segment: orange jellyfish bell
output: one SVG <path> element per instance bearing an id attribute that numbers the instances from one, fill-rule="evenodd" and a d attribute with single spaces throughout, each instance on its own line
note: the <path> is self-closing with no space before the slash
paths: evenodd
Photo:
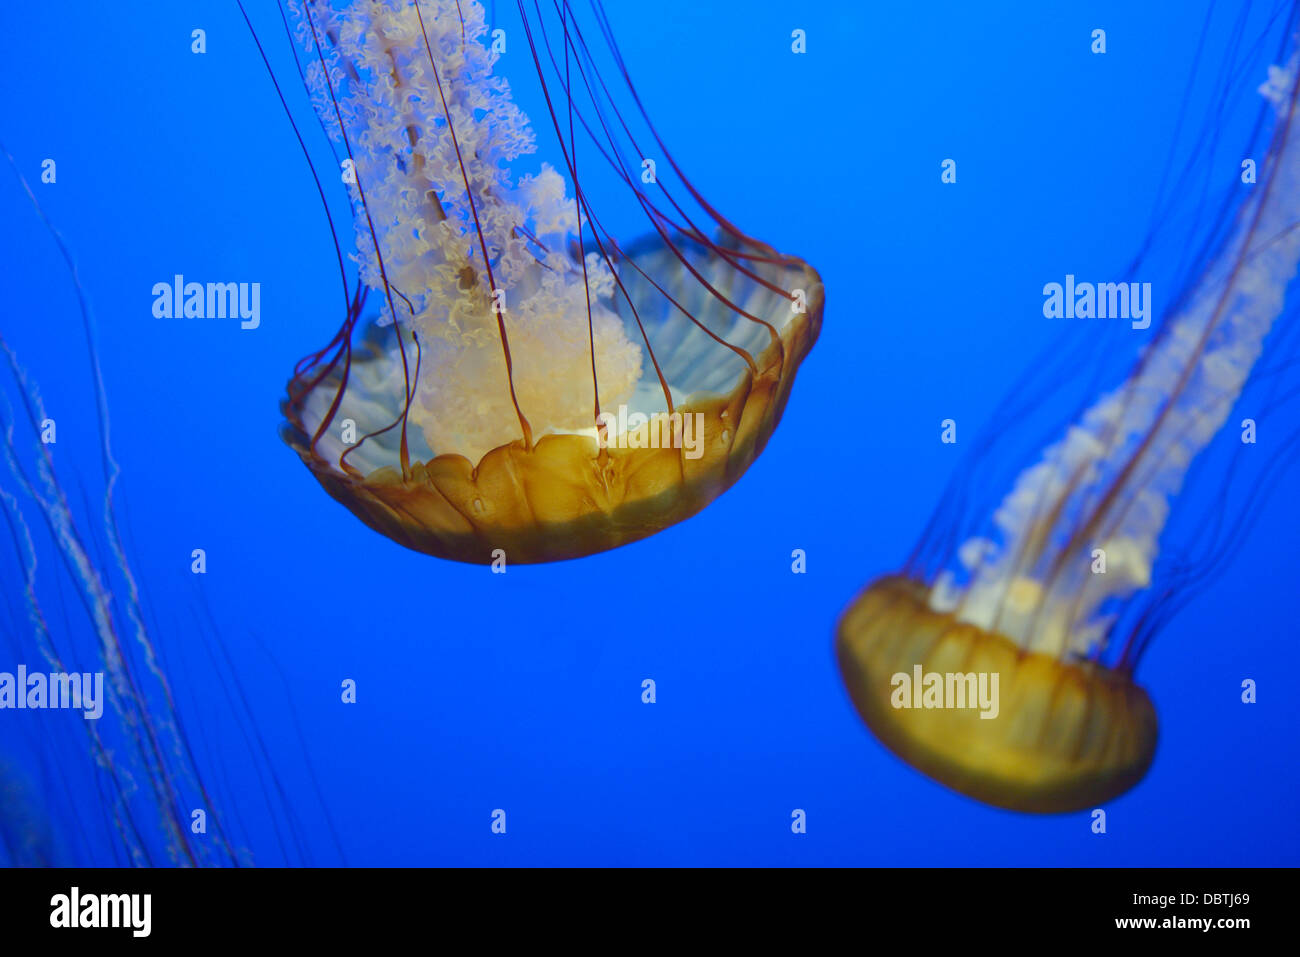
<path id="1" fill-rule="evenodd" d="M 914 767 L 953 789 L 992 805 L 1027 812 L 1063 812 L 1095 806 L 1129 789 L 1144 776 L 1154 757 L 1157 738 L 1156 712 L 1146 693 L 1126 674 L 1090 661 L 1067 662 L 1045 654 L 1025 651 L 1004 635 L 958 621 L 952 614 L 935 612 L 928 606 L 925 586 L 905 577 L 886 577 L 874 583 L 855 600 L 838 624 L 836 652 L 843 679 L 858 713 L 881 742 Z M 966 675 L 998 675 L 997 715 L 978 707 L 925 707 L 926 678 L 932 675 L 974 697 L 979 694 Z M 902 690 L 913 698 L 903 707 L 894 707 Z M 898 675 L 911 679 L 903 690 Z"/>
<path id="2" fill-rule="evenodd" d="M 534 149 L 534 133 L 493 68 L 500 54 L 480 40 L 487 32 L 481 5 L 463 0 L 391 0 L 297 7 L 298 33 L 307 51 L 305 78 L 321 119 L 342 147 L 350 171 L 361 281 L 348 298 L 347 320 L 330 346 L 301 363 L 288 387 L 282 434 L 327 491 L 371 527 L 411 549 L 465 562 L 542 562 L 580 557 L 644 538 L 698 512 L 734 483 L 761 452 L 779 421 L 800 363 L 818 338 L 824 289 L 813 268 L 746 235 L 715 212 L 681 174 L 644 115 L 637 135 L 612 101 L 571 13 L 552 26 L 524 19 L 525 32 L 568 176 L 548 166 L 517 179 L 506 165 Z M 650 225 L 648 238 L 622 247 L 587 201 L 599 171 Z M 367 295 L 382 296 L 379 314 L 353 345 Z M 622 62 L 598 7 L 601 26 L 620 72 Z"/>
<path id="3" fill-rule="evenodd" d="M 651 340 L 669 344 L 654 352 L 671 390 L 687 398 L 672 411 L 641 412 L 656 405 L 651 401 L 630 413 L 651 419 L 616 443 L 582 432 L 545 434 L 530 445 L 521 439 L 491 448 L 477 462 L 452 451 L 399 467 L 397 441 L 372 441 L 348 459 L 338 443 L 309 439 L 342 383 L 337 372 L 310 386 L 309 372 L 290 382 L 284 436 L 328 492 L 375 530 L 410 548 L 444 558 L 488 564 L 498 548 L 513 562 L 528 563 L 576 558 L 639 540 L 694 515 L 732 485 L 762 450 L 779 421 L 799 364 L 816 338 L 820 322 L 820 285 L 811 269 L 794 261 L 767 267 L 781 281 L 812 290 L 817 298 L 806 313 L 789 315 L 769 342 L 765 327 L 736 331 L 731 344 L 752 349 L 748 357 L 715 350 L 713 341 L 680 310 L 655 302 L 656 289 L 647 282 L 632 283 L 636 295 L 623 318 L 639 317 Z M 354 422 L 358 434 L 377 433 L 402 416 L 401 393 L 384 387 L 391 374 L 394 335 L 390 328 L 373 331 L 367 354 L 352 360 L 348 384 L 333 417 Z M 753 281 L 743 295 L 765 301 L 755 312 L 789 313 L 789 303 Z M 646 259 L 646 272 L 669 265 L 666 247 Z M 702 271 L 721 272 L 731 268 L 716 253 L 703 263 Z"/>

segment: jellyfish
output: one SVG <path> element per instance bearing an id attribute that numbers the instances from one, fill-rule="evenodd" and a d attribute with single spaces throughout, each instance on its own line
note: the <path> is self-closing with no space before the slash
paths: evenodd
<path id="1" fill-rule="evenodd" d="M 1153 702 L 1133 672 L 1152 635 L 1198 578 L 1189 565 L 1157 575 L 1162 533 L 1192 465 L 1222 428 L 1262 354 L 1300 260 L 1300 123 L 1296 123 L 1297 58 L 1295 54 L 1260 87 L 1275 121 L 1259 181 L 1240 205 L 1216 253 L 1160 325 L 1123 382 L 1094 400 L 1015 482 L 980 532 L 963 539 L 939 528 L 900 573 L 878 578 L 853 600 L 838 622 L 834 646 L 844 684 L 859 715 L 882 743 L 909 764 L 950 788 L 988 804 L 1024 812 L 1059 813 L 1095 806 L 1128 790 L 1144 777 L 1155 755 L 1159 723 Z M 984 690 L 995 690 L 997 703 L 985 707 Z"/>
<path id="2" fill-rule="evenodd" d="M 146 600 L 156 584 L 139 576 L 129 557 L 130 526 L 122 519 L 121 483 L 124 473 L 113 450 L 108 392 L 101 369 L 89 295 L 82 285 L 72 251 L 52 222 L 8 148 L 0 142 L 0 154 L 35 217 L 10 219 L 10 227 L 40 226 L 40 241 L 53 240 L 78 303 L 81 336 L 89 363 L 88 397 L 62 391 L 49 400 L 9 337 L 0 329 L 0 582 L 0 699 L 5 729 L 0 739 L 0 863 L 12 866 L 237 866 L 275 859 L 271 853 L 254 854 L 240 817 L 211 766 L 206 737 L 217 708 L 198 715 L 178 691 L 193 687 L 184 674 L 178 683 L 167 668 L 178 648 L 158 641 L 157 612 Z M 184 644 L 210 654 L 209 676 L 224 690 L 247 748 L 224 744 L 222 751 L 265 780 L 255 814 L 276 829 L 285 863 L 309 864 L 296 812 L 285 795 L 229 652 L 215 636 L 216 622 L 205 605 L 183 633 Z M 55 408 L 89 408 L 92 469 L 53 439 Z M 55 314 L 48 325 L 65 345 L 71 340 Z M 71 354 L 64 348 L 45 352 L 65 364 Z M 56 703 L 55 680 L 66 690 Z M 335 831 L 326 809 L 324 816 L 331 837 Z"/>
<path id="3" fill-rule="evenodd" d="M 504 30 L 490 30 L 477 0 L 358 0 L 332 3 L 294 0 L 289 4 L 298 70 L 331 143 L 351 200 L 357 278 L 352 286 L 340 252 L 344 321 L 328 346 L 300 361 L 286 390 L 282 436 L 328 493 L 373 529 L 414 550 L 463 562 L 545 562 L 585 556 L 647 537 L 694 515 L 730 487 L 762 451 L 782 416 L 796 373 L 820 330 L 825 291 L 813 267 L 746 234 L 716 211 L 684 175 L 645 113 L 599 3 L 585 31 L 567 0 L 518 5 L 521 30 L 507 55 L 540 91 L 559 161 L 517 174 L 511 168 L 538 149 L 538 135 L 502 75 Z M 649 221 L 638 240 L 615 238 L 623 220 Z"/>
<path id="4" fill-rule="evenodd" d="M 0 780 L 0 826 L 13 864 L 117 863 L 135 866 L 233 864 L 239 861 L 197 764 L 146 620 L 140 583 L 128 559 L 118 514 L 117 487 L 122 472 L 112 450 L 109 409 L 98 357 L 89 302 L 69 247 L 54 227 L 7 147 L 0 150 L 41 226 L 57 248 L 75 292 L 90 366 L 90 391 L 98 433 L 97 457 L 102 479 L 96 510 L 92 473 L 80 475 L 83 509 L 64 485 L 46 426 L 53 421 L 38 384 L 4 334 L 0 332 L 0 367 L 13 385 L 0 390 L 0 559 L 13 558 L 7 571 L 2 633 L 19 675 L 49 672 L 52 700 L 55 674 L 77 689 L 73 711 L 26 710 L 41 682 L 16 681 L 7 667 L 9 707 L 21 710 L 8 713 L 4 775 Z M 189 815 L 192 808 L 204 809 L 214 824 L 206 840 L 196 838 Z M 40 776 L 25 774 L 24 758 L 40 768 Z M 30 812 L 38 793 L 43 814 Z M 67 831 L 52 831 L 55 820 Z"/>

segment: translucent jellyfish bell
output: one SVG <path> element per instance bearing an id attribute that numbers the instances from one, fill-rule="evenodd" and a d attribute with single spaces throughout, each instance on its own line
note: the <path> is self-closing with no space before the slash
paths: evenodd
<path id="1" fill-rule="evenodd" d="M 747 236 L 716 213 L 679 171 L 642 113 L 637 131 L 612 100 L 572 15 L 524 21 L 529 57 L 549 106 L 567 177 L 544 163 L 536 174 L 514 175 L 509 166 L 534 149 L 535 134 L 494 69 L 500 53 L 486 42 L 482 7 L 462 0 L 297 6 L 295 11 L 313 103 L 355 176 L 352 191 L 361 282 L 349 298 L 347 320 L 331 345 L 301 364 L 288 388 L 283 434 L 327 491 L 373 528 L 411 548 L 446 558 L 487 564 L 502 550 L 511 563 L 576 558 L 643 538 L 696 513 L 733 484 L 762 450 L 780 418 L 798 367 L 819 334 L 823 286 L 812 267 Z M 623 247 L 587 201 L 602 176 L 648 223 L 648 237 Z M 380 319 L 353 340 L 367 294 L 381 298 Z M 599 24 L 621 74 L 621 60 L 598 9 Z"/>
<path id="2" fill-rule="evenodd" d="M 1142 779 L 1154 755 L 1157 733 L 1156 713 L 1148 696 L 1127 674 L 1093 663 L 1025 651 L 1021 636 L 966 623 L 953 614 L 934 610 L 925 585 L 905 577 L 889 577 L 877 581 L 854 601 L 839 623 L 836 648 L 842 676 L 860 716 L 884 744 L 911 765 L 956 790 L 990 804 L 1022 811 L 1055 812 L 1093 806 L 1128 789 Z M 998 675 L 997 717 L 986 721 L 977 708 L 894 708 L 897 674 L 913 675 L 919 666 L 922 675 Z"/>
<path id="3" fill-rule="evenodd" d="M 837 625 L 836 649 L 843 680 L 860 715 L 880 740 L 908 763 L 959 792 L 997 806 L 1031 812 L 1061 812 L 1091 807 L 1124 792 L 1143 778 L 1154 757 L 1157 739 L 1157 714 L 1147 694 L 1133 679 L 1133 668 L 1165 612 L 1162 604 L 1195 576 L 1156 583 L 1154 575 L 1161 534 L 1191 464 L 1221 429 L 1247 382 L 1300 263 L 1300 123 L 1295 122 L 1296 58 L 1285 70 L 1274 69 L 1261 91 L 1277 106 L 1277 124 L 1262 176 L 1241 208 L 1224 246 L 1153 340 L 1124 383 L 1098 400 L 1018 480 L 993 514 L 991 534 L 966 540 L 933 576 L 908 573 L 878 579 L 853 601 Z M 971 707 L 968 675 L 996 677 L 999 700 L 992 708 Z M 953 533 L 939 529 L 940 552 L 949 551 Z"/>

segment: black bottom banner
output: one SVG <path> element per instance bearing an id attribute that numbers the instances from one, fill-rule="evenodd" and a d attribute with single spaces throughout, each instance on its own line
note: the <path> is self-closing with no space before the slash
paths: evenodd
<path id="1" fill-rule="evenodd" d="M 576 943 L 585 939 L 611 946 L 645 937 L 663 942 L 753 936 L 768 944 L 783 931 L 806 938 L 850 934 L 857 941 L 1035 941 L 1130 937 L 1155 945 L 1198 937 L 1230 946 L 1260 931 L 1283 934 L 1291 922 L 1294 870 L 1189 869 L 1185 870 L 647 870 L 305 870 L 15 870 L 0 872 L 0 923 L 7 941 L 66 938 L 74 946 L 114 941 L 120 946 L 159 940 L 169 945 L 257 942 L 401 944 L 422 931 L 464 930 L 495 942 L 517 933 L 530 942 Z"/>

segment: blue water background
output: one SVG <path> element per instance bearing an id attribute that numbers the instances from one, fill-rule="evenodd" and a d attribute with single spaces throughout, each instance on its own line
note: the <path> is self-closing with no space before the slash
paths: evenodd
<path id="1" fill-rule="evenodd" d="M 670 0 L 608 4 L 613 25 L 648 109 L 684 170 L 732 221 L 816 266 L 828 289 L 824 328 L 770 446 L 739 483 L 700 515 L 644 542 L 578 561 L 492 573 L 406 551 L 365 527 L 326 495 L 277 435 L 279 401 L 295 360 L 329 340 L 341 317 L 333 248 L 306 165 L 234 2 L 102 4 L 79 1 L 11 9 L 0 64 L 0 134 L 73 250 L 95 313 L 132 556 L 200 766 L 256 861 L 339 861 L 321 804 L 325 802 L 349 864 L 1148 865 L 1299 863 L 1296 499 L 1284 486 L 1230 570 L 1211 581 L 1157 639 L 1137 674 L 1160 710 L 1161 746 L 1148 778 L 1108 806 L 1108 833 L 1091 834 L 1087 814 L 1034 818 L 987 808 L 935 785 L 887 753 L 855 718 L 830 652 L 835 618 L 860 587 L 905 560 L 965 450 L 938 442 L 940 420 L 952 416 L 972 439 L 1026 363 L 1062 331 L 1041 315 L 1041 286 L 1066 275 L 1116 279 L 1148 238 L 1156 188 L 1198 129 L 1215 131 L 1199 167 L 1231 191 L 1255 113 L 1250 92 L 1283 36 L 1260 4 L 1236 34 L 1234 5 L 1220 5 L 1194 77 L 1207 5 L 1183 2 L 857 4 Z M 3 328 L 59 420 L 58 456 L 66 481 L 96 474 L 98 446 L 73 287 L 14 179 L 0 170 Z M 260 281 L 263 324 L 153 319 L 151 286 L 178 273 L 199 281 Z M 1199 190 L 1173 183 L 1178 211 L 1161 248 L 1175 252 L 1210 228 Z M 248 724 L 231 716 L 231 696 L 248 702 L 283 791 L 249 760 Z M 290 64 L 275 14 L 256 0 L 248 4 L 279 68 Z M 1189 487 L 1177 508 L 1204 515 L 1220 489 L 1212 479 Z M 532 74 L 520 33 L 512 29 L 505 67 Z M 239 688 L 210 669 L 216 640 L 237 668 Z M 1235 68 L 1231 109 L 1216 115 L 1221 67 Z M 1148 268 L 1162 294 L 1178 264 L 1171 253 Z M 17 580 L 14 555 L 0 549 L 0 588 Z M 57 158 L 58 184 L 38 184 L 42 158 Z M 290 807 L 303 851 L 283 851 Z M 191 549 L 207 549 L 208 575 L 190 574 Z M 541 123 L 540 101 L 517 81 L 522 105 Z M 1259 704 L 1239 703 L 1244 678 L 1259 681 Z M 940 184 L 940 161 L 958 160 L 958 184 Z M 207 54 L 190 53 L 191 29 L 207 30 Z M 792 29 L 807 30 L 808 54 L 790 53 Z M 340 704 L 342 680 L 358 682 L 358 704 Z M 1090 53 L 1090 32 L 1107 30 L 1108 53 Z M 807 811 L 807 835 L 791 833 L 791 810 Z M 791 574 L 793 549 L 807 551 L 807 575 Z M 1274 420 L 1286 434 L 1300 425 L 1294 408 Z M 490 814 L 507 811 L 508 834 L 492 834 Z M 644 678 L 657 682 L 657 704 L 640 702 Z M 1112 341 L 1136 356 L 1136 333 Z"/>

